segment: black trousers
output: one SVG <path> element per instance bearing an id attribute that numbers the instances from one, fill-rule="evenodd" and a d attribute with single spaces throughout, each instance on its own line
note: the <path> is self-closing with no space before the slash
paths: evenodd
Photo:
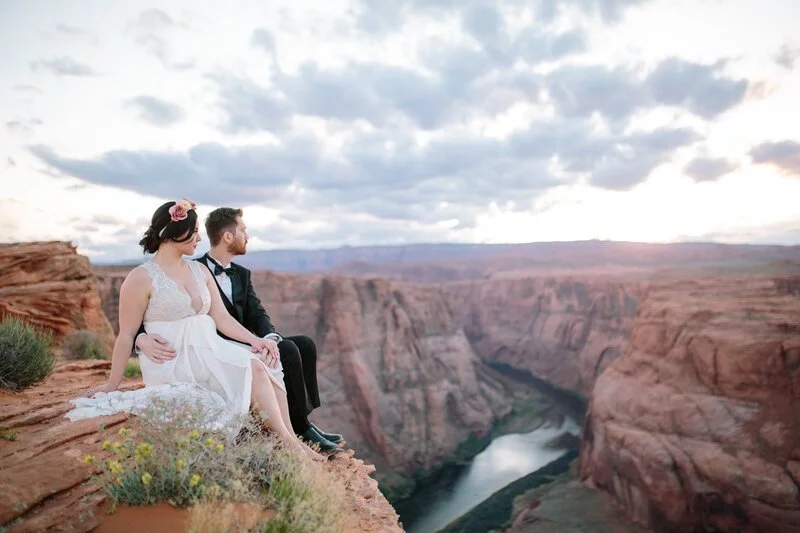
<path id="1" fill-rule="evenodd" d="M 284 372 L 284 382 L 286 387 L 288 408 L 291 422 L 295 433 L 301 434 L 309 428 L 309 422 L 307 417 L 315 408 L 320 406 L 316 367 L 317 357 L 317 349 L 315 343 L 309 336 L 299 336 L 285 337 L 278 345 L 280 357 Z"/>

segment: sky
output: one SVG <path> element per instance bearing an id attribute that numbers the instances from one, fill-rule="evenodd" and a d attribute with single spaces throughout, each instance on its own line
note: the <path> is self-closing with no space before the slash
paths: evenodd
<path id="1" fill-rule="evenodd" d="M 430 242 L 520 242 L 600 239 L 651 242 L 707 241 L 733 243 L 800 244 L 800 37 L 800 2 L 787 0 L 381 0 L 185 2 L 0 0 L 0 218 L 0 242 L 67 239 L 96 262 L 142 257 L 138 243 L 156 206 L 185 197 L 196 201 L 201 218 L 218 206 L 243 207 L 251 238 L 249 249 L 309 248 Z"/>

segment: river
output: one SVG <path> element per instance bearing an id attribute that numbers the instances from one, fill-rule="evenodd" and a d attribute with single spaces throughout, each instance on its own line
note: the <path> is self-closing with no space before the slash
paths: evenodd
<path id="1" fill-rule="evenodd" d="M 554 449 L 547 444 L 566 432 L 576 436 L 580 435 L 580 428 L 572 418 L 565 418 L 561 425 L 545 425 L 528 433 L 504 435 L 494 439 L 487 448 L 473 458 L 470 463 L 443 487 L 437 488 L 435 496 L 431 494 L 427 495 L 427 503 L 416 508 L 422 510 L 412 517 L 402 517 L 407 533 L 434 533 L 481 502 L 498 490 L 526 475 L 537 470 L 566 453 L 566 449 Z"/>

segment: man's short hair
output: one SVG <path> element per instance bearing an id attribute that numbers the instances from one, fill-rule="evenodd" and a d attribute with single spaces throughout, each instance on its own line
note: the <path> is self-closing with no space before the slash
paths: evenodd
<path id="1" fill-rule="evenodd" d="M 211 246 L 216 246 L 221 241 L 222 237 L 226 231 L 234 232 L 238 223 L 237 218 L 243 217 L 243 210 L 226 207 L 221 207 L 214 210 L 208 214 L 205 220 L 205 227 Z"/>

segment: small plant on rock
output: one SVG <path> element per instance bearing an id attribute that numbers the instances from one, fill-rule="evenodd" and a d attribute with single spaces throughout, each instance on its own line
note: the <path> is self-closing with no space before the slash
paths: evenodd
<path id="1" fill-rule="evenodd" d="M 55 357 L 51 351 L 52 337 L 50 333 L 39 330 L 19 319 L 14 317 L 7 317 L 0 324 L 0 387 L 13 391 L 22 390 L 42 381 L 52 372 L 55 364 Z"/>
<path id="2" fill-rule="evenodd" d="M 127 362 L 124 372 L 124 376 L 127 378 L 132 378 L 141 377 L 142 373 L 140 363 L 138 358 L 132 358 Z"/>
<path id="3" fill-rule="evenodd" d="M 99 359 L 103 360 L 108 359 L 109 355 L 107 347 L 102 342 L 94 333 L 86 330 L 80 330 L 69 334 L 65 338 L 61 347 L 64 355 L 67 359 L 76 360 L 90 360 Z"/>

